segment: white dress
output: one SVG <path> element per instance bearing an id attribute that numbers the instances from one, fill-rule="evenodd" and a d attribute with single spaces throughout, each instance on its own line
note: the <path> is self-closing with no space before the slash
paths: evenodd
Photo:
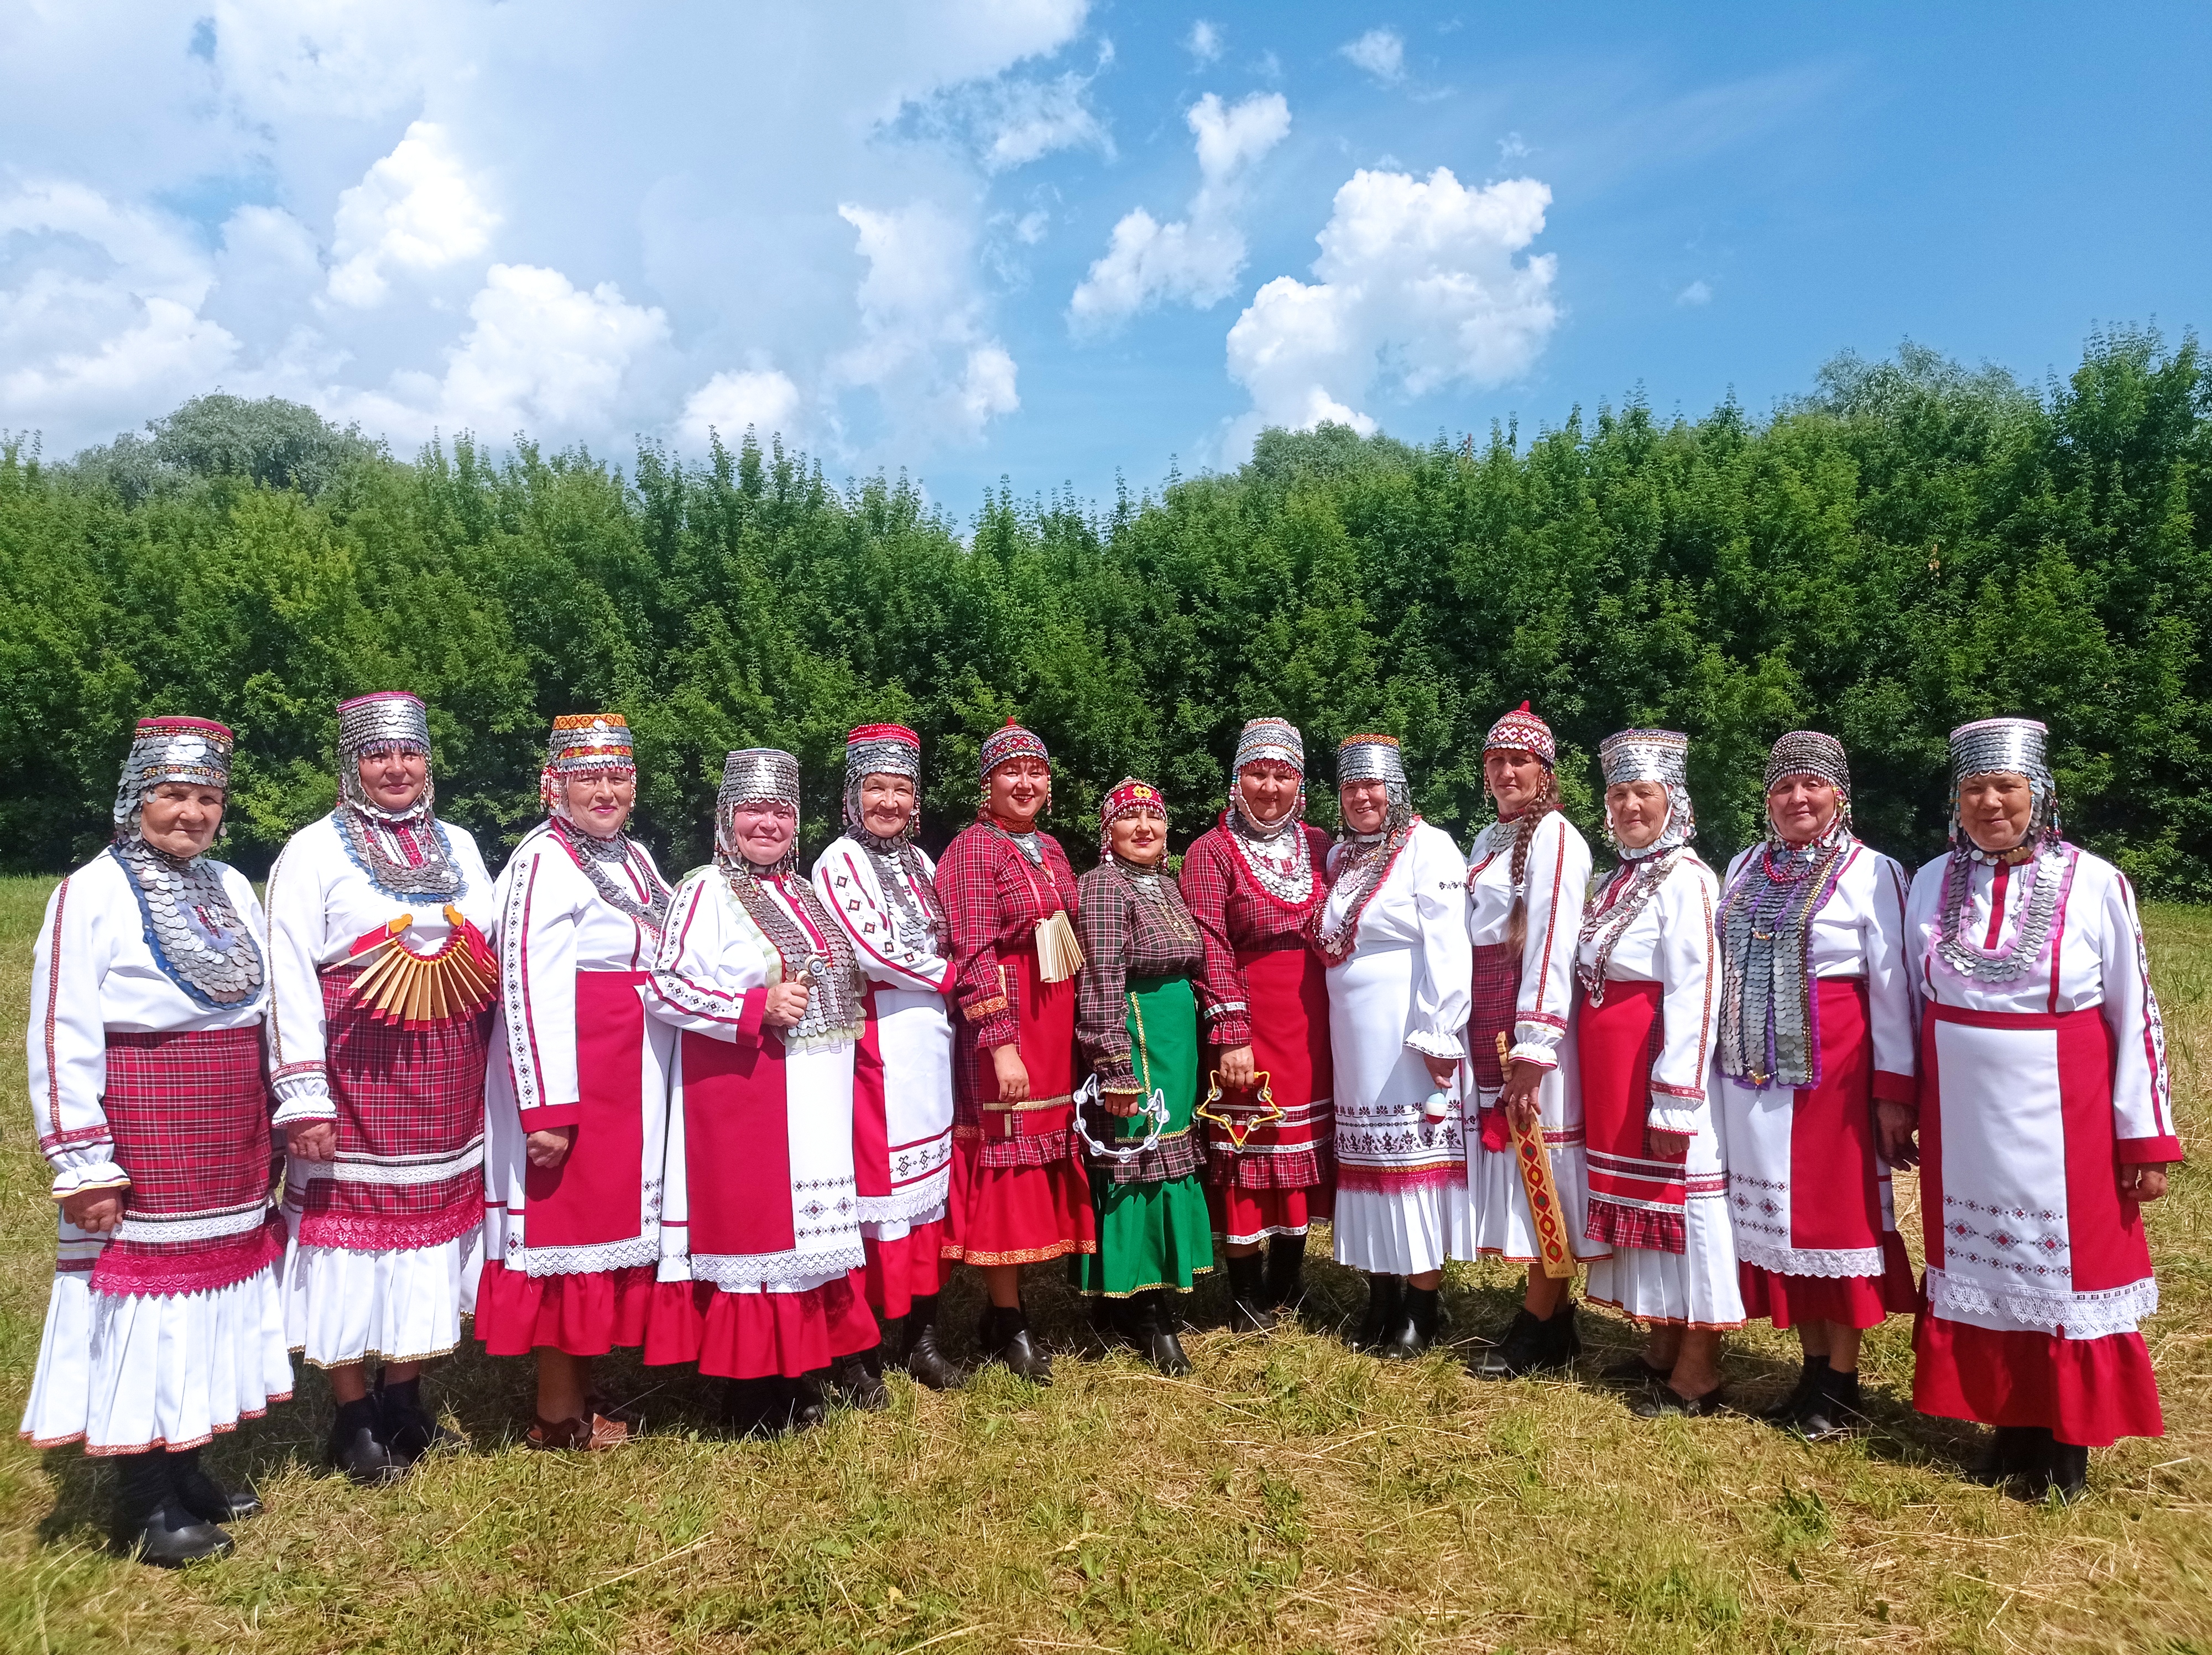
<path id="1" fill-rule="evenodd" d="M 1438 1123 L 1427 1120 L 1425 1102 L 1437 1089 L 1422 1057 L 1460 1058 L 1468 1010 L 1471 957 L 1464 908 L 1465 863 L 1444 831 L 1419 821 L 1360 915 L 1351 954 L 1328 969 L 1338 1172 L 1334 1234 L 1336 1261 L 1370 1274 L 1410 1275 L 1440 1269 L 1449 1256 L 1469 1256 L 1471 1240 L 1460 1111 L 1453 1106 Z M 1340 883 L 1323 908 L 1322 929 L 1332 934 L 1347 915 L 1346 895 Z M 1329 874 L 1334 879 L 1345 853 L 1341 844 L 1329 852 Z"/>
<path id="2" fill-rule="evenodd" d="M 260 1161 L 262 1200 L 250 1209 L 150 1222 L 129 1209 L 118 1231 L 93 1235 L 58 1217 L 57 1269 L 21 1434 L 40 1449 L 82 1439 L 92 1455 L 191 1448 L 289 1397 L 293 1388 L 276 1267 L 265 1262 L 242 1280 L 199 1290 L 164 1293 L 97 1291 L 92 1278 L 112 1239 L 238 1242 L 269 1222 L 266 1152 Z M 48 901 L 33 952 L 27 1040 L 28 1082 L 40 1147 L 55 1172 L 51 1190 L 56 1199 L 81 1190 L 126 1188 L 107 1111 L 110 1037 L 257 1029 L 267 1013 L 266 988 L 242 1004 L 211 1009 L 196 1003 L 161 967 L 145 940 L 146 927 L 128 875 L 106 852 L 63 881 Z M 264 921 L 251 885 L 234 868 L 221 867 L 221 880 L 236 916 L 258 935 Z"/>
<path id="3" fill-rule="evenodd" d="M 293 1232 L 285 1267 L 286 1314 L 290 1344 L 316 1366 L 347 1366 L 374 1354 L 397 1363 L 447 1354 L 460 1341 L 460 1318 L 473 1310 L 482 1256 L 481 1182 L 483 1154 L 479 1088 L 475 1138 L 434 1155 L 368 1152 L 325 1163 L 291 1159 L 287 1183 L 286 1216 Z M 273 867 L 267 885 L 272 1003 L 268 1044 L 277 1125 L 339 1117 L 325 1063 L 330 1035 L 321 973 L 343 964 L 360 943 L 398 917 L 408 922 L 403 945 L 424 956 L 434 952 L 453 933 L 443 910 L 449 904 L 488 938 L 495 928 L 494 884 L 468 831 L 439 822 L 462 882 L 452 897 L 392 894 L 379 889 L 350 853 L 332 815 L 295 834 Z M 303 1208 L 308 1184 L 325 1181 L 352 1189 L 373 1205 L 380 1193 L 465 1179 L 479 1183 L 477 1220 L 460 1232 L 423 1245 L 384 1244 L 366 1231 L 358 1246 L 302 1244 Z"/>
<path id="4" fill-rule="evenodd" d="M 1586 1238 L 1587 1185 L 1581 1080 L 1571 1021 L 1580 995 L 1573 975 L 1579 925 L 1593 862 L 1586 841 L 1562 813 L 1551 811 L 1535 829 L 1524 865 L 1525 926 L 1509 1023 L 1509 1062 L 1534 1062 L 1546 1069 L 1538 1093 L 1544 1136 L 1571 1247 L 1578 1260 L 1594 1260 L 1608 1250 Z M 1481 1083 L 1481 1052 L 1472 1051 L 1462 1080 L 1473 1252 L 1528 1263 L 1540 1256 L 1510 1135 L 1494 1150 L 1483 1143 L 1482 1112 L 1495 1109 L 1501 1087 Z M 1476 1018 L 1483 1013 L 1482 967 L 1509 943 L 1515 898 L 1510 865 L 1516 824 L 1500 821 L 1478 836 L 1468 860 L 1467 926 L 1477 963 Z M 1493 1139 L 1506 1127 L 1501 1117 L 1492 1128 Z"/>
<path id="5" fill-rule="evenodd" d="M 1854 1278 L 1878 1284 L 1886 1276 L 1910 1284 L 1896 1232 L 1891 1168 L 1873 1152 L 1875 1099 L 1911 1104 L 1915 1097 L 1914 1028 L 1905 940 L 1905 870 L 1892 859 L 1853 840 L 1831 891 L 1807 926 L 1807 974 L 1815 983 L 1866 985 L 1863 1003 L 1848 997 L 1820 1021 L 1825 1082 L 1821 1087 L 1753 1086 L 1715 1067 L 1712 1078 L 1727 1145 L 1729 1196 L 1737 1254 L 1741 1263 L 1769 1275 L 1837 1283 L 1838 1292 Z M 1838 1072 L 1838 1059 L 1869 1053 L 1872 1073 L 1862 1085 Z M 1723 891 L 1732 890 L 1751 859 L 1766 852 L 1757 843 L 1730 861 Z M 1830 1101 L 1842 1102 L 1850 1117 L 1848 1133 L 1823 1132 L 1814 1123 L 1832 1119 Z"/>
<path id="6" fill-rule="evenodd" d="M 1595 1038 L 1603 1024 L 1588 1001 L 1577 1010 L 1590 1185 L 1589 1227 L 1595 1239 L 1610 1239 L 1613 1251 L 1589 1266 L 1587 1298 L 1644 1321 L 1714 1329 L 1739 1327 L 1744 1317 L 1726 1189 L 1726 1153 L 1708 1088 L 1717 1024 L 1717 880 L 1703 861 L 1686 850 L 1615 946 L 1605 973 L 1608 983 L 1656 985 L 1662 1039 L 1643 1097 L 1616 1096 L 1624 1069 L 1598 1062 Z M 1633 1225 L 1637 1188 L 1670 1183 L 1681 1186 L 1682 1252 L 1623 1243 L 1622 1217 Z M 1674 1167 L 1648 1159 L 1641 1141 L 1647 1129 L 1689 1135 L 1686 1162 Z M 1604 912 L 1625 892 L 1633 865 L 1624 865 L 1597 895 L 1593 910 Z M 1586 942 L 1578 953 L 1579 965 L 1594 965 L 1596 946 Z M 1628 997 L 1607 994 L 1614 1005 Z"/>
<path id="7" fill-rule="evenodd" d="M 1957 970 L 1936 948 L 1946 875 L 1954 852 L 1921 868 L 1907 899 L 1907 952 L 1921 1024 L 1920 1144 L 1927 1313 L 1916 1334 L 1915 1402 L 1923 1411 L 1997 1425 L 2048 1427 L 2064 1442 L 2096 1445 L 2162 1428 L 2154 1378 L 2138 1326 L 2159 1305 L 2141 1208 L 2117 1196 L 2118 1166 L 2181 1160 L 2162 1028 L 2130 885 L 2109 861 L 2067 844 L 2021 867 L 1969 864 L 1960 938 L 1970 955 L 2003 957 L 2031 930 L 2024 970 L 2007 981 L 1988 981 Z M 2039 897 L 2050 903 L 2048 928 L 2034 941 Z"/>
<path id="8" fill-rule="evenodd" d="M 917 933 L 909 914 L 927 915 L 936 907 L 933 861 L 918 850 L 921 889 L 902 867 L 886 873 L 884 861 L 852 837 L 844 836 L 827 847 L 812 870 L 817 893 L 853 942 L 859 966 L 869 981 L 865 1055 L 855 1096 L 855 1152 L 861 1232 L 866 1241 L 897 1243 L 920 1226 L 940 1223 L 945 1216 L 953 1128 L 952 1034 L 945 997 L 953 973 L 951 961 L 925 929 Z M 907 906 L 898 907 L 884 888 L 886 877 L 905 879 Z"/>

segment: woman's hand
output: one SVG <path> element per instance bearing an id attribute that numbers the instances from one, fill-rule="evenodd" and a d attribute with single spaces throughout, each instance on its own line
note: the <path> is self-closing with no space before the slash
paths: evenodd
<path id="1" fill-rule="evenodd" d="M 1247 1089 L 1254 1085 L 1256 1074 L 1254 1050 L 1249 1044 L 1222 1050 L 1217 1068 L 1220 1081 L 1224 1089 Z"/>
<path id="2" fill-rule="evenodd" d="M 337 1137 L 335 1123 L 328 1120 L 308 1120 L 290 1123 L 287 1128 L 287 1147 L 290 1154 L 304 1160 L 324 1162 L 335 1160 Z"/>
<path id="3" fill-rule="evenodd" d="M 105 1233 L 116 1228 L 124 1214 L 125 1202 L 121 1192 L 112 1189 L 81 1190 L 62 1198 L 60 1207 L 63 1218 L 79 1230 L 92 1233 Z"/>
<path id="4" fill-rule="evenodd" d="M 2119 1167 L 2119 1192 L 2123 1199 L 2141 1203 L 2161 1199 L 2168 1191 L 2168 1171 L 2166 1164 L 2127 1164 Z"/>
<path id="5" fill-rule="evenodd" d="M 1026 1101 L 1030 1094 L 1030 1078 L 1016 1044 L 1010 1044 L 992 1049 L 992 1060 L 998 1084 L 1000 1102 L 1012 1104 Z"/>
<path id="6" fill-rule="evenodd" d="M 787 1028 L 796 1025 L 805 1015 L 810 993 L 810 984 L 804 981 L 783 983 L 769 989 L 767 993 L 763 1020 L 769 1025 L 778 1028 Z"/>
<path id="7" fill-rule="evenodd" d="M 551 1171 L 562 1165 L 568 1155 L 573 1142 L 574 1129 L 572 1126 L 532 1130 L 527 1137 L 526 1153 L 531 1165 L 540 1170 Z"/>
<path id="8" fill-rule="evenodd" d="M 1109 1115 L 1125 1119 L 1136 1114 L 1143 1103 L 1143 1093 L 1139 1090 L 1124 1091 L 1102 1089 L 1101 1095 L 1103 1106 Z"/>
<path id="9" fill-rule="evenodd" d="M 1453 1083 L 1461 1060 L 1455 1057 L 1440 1057 L 1421 1053 L 1422 1058 L 1435 1087 L 1439 1090 L 1448 1090 Z"/>
<path id="10" fill-rule="evenodd" d="M 1506 1074 L 1498 1104 L 1506 1110 L 1509 1123 L 1517 1131 L 1526 1131 L 1536 1126 L 1540 1118 L 1540 1086 L 1548 1069 L 1528 1060 L 1515 1060 Z"/>
<path id="11" fill-rule="evenodd" d="M 1646 1140 L 1647 1153 L 1654 1159 L 1674 1161 L 1686 1161 L 1692 1135 L 1647 1127 Z"/>
<path id="12" fill-rule="evenodd" d="M 1893 1167 L 1908 1168 L 1918 1165 L 1919 1157 L 1915 1140 L 1917 1123 L 1917 1111 L 1905 1104 L 1879 1099 L 1876 1104 L 1877 1144 L 1882 1158 Z"/>

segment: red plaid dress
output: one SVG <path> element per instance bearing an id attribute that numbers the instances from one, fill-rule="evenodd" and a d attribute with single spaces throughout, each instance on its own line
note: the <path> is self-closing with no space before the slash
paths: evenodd
<path id="1" fill-rule="evenodd" d="M 131 1177 L 123 1224 L 100 1255 L 91 1279 L 94 1291 L 122 1294 L 172 1294 L 226 1287 L 246 1280 L 283 1254 L 283 1230 L 271 1202 L 275 1170 L 259 1027 L 162 1033 L 111 1033 L 106 1042 L 106 1087 L 102 1101 L 114 1142 L 115 1160 Z"/>
<path id="2" fill-rule="evenodd" d="M 1233 1090 L 1209 1110 L 1249 1128 L 1240 1150 L 1228 1126 L 1206 1121 L 1208 1196 L 1217 1231 L 1238 1245 L 1276 1233 L 1297 1234 L 1333 1211 L 1334 1123 L 1326 969 L 1308 934 L 1310 915 L 1326 898 L 1327 834 L 1308 823 L 1297 826 L 1315 871 L 1307 900 L 1294 904 L 1269 891 L 1248 865 L 1224 812 L 1221 822 L 1195 840 L 1182 861 L 1182 892 L 1204 940 L 1204 966 L 1198 987 L 1206 1041 L 1215 1052 L 1249 1044 L 1283 1119 L 1262 1124 L 1257 1098 Z"/>
<path id="3" fill-rule="evenodd" d="M 336 1161 L 295 1164 L 295 1177 L 305 1174 L 298 1237 L 301 1244 L 376 1252 L 437 1245 L 465 1234 L 481 1222 L 483 1206 L 483 1088 L 491 1019 L 490 1011 L 416 1030 L 403 1030 L 377 1020 L 347 999 L 359 968 L 340 965 L 322 971 L 329 1086 L 337 1109 Z"/>
<path id="4" fill-rule="evenodd" d="M 1040 976 L 1034 934 L 1037 925 L 1054 912 L 1077 913 L 1079 897 L 1072 868 L 1057 841 L 1041 832 L 1042 865 L 1030 863 L 1010 834 L 980 820 L 957 835 L 938 865 L 936 884 L 950 925 L 953 960 L 955 1091 L 954 1161 L 946 1222 L 945 1256 L 985 1266 L 1032 1263 L 1097 1249 L 1086 1177 L 1070 1153 L 1077 983 L 1045 983 Z M 1029 1073 L 1029 1098 L 1017 1106 L 1000 1103 L 992 1050 L 1015 1044 Z"/>

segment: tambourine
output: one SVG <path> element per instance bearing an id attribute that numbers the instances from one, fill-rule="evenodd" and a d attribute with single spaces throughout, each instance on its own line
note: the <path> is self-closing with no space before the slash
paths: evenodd
<path id="1" fill-rule="evenodd" d="M 1240 1118 L 1212 1110 L 1211 1106 L 1225 1098 L 1218 1069 L 1209 1071 L 1209 1087 L 1206 1097 L 1194 1111 L 1194 1118 L 1220 1126 L 1229 1137 L 1233 1151 L 1240 1153 L 1251 1133 L 1262 1125 L 1269 1125 L 1287 1119 L 1286 1111 L 1273 1102 L 1268 1071 L 1255 1071 L 1255 1084 L 1253 1089 L 1260 1110 Z"/>
<path id="2" fill-rule="evenodd" d="M 1085 1101 L 1104 1108 L 1097 1076 L 1093 1073 L 1073 1096 L 1075 1131 L 1092 1153 L 1121 1162 L 1131 1160 L 1156 1147 L 1167 1124 L 1169 1114 L 1164 1089 L 1155 1087 L 1136 1113 L 1136 1117 L 1146 1118 L 1152 1123 L 1148 1134 L 1141 1141 L 1133 1144 L 1101 1142 L 1090 1130 L 1084 1116 Z"/>

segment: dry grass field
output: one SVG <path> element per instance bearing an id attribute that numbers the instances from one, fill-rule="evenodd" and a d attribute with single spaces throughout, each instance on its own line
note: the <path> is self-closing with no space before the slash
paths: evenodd
<path id="1" fill-rule="evenodd" d="M 168 1577 L 102 1555 L 106 1478 L 73 1450 L 40 1456 L 14 1439 L 47 1295 L 52 1222 L 15 1046 L 0 1068 L 0 1650 L 96 1652 L 799 1651 L 1620 1651 L 1894 1649 L 2212 1652 L 2212 1202 L 2200 1171 L 2150 1214 L 2165 1306 L 2147 1331 L 2163 1383 L 2170 1434 L 2095 1457 L 2090 1500 L 2073 1509 L 2027 1505 L 1960 1481 L 1973 1433 L 1910 1412 L 1908 1328 L 1894 1320 L 1868 1344 L 1874 1431 L 1851 1443 L 1812 1447 L 1743 1417 L 1644 1424 L 1591 1383 L 1478 1383 L 1462 1362 L 1515 1301 L 1506 1270 L 1455 1268 L 1448 1283 L 1452 1348 L 1394 1369 L 1347 1352 L 1324 1323 L 1354 1312 L 1356 1284 L 1323 1265 L 1308 1329 L 1264 1340 L 1201 1331 L 1188 1383 L 1087 1349 L 1082 1315 L 1052 1271 L 1035 1272 L 1034 1307 L 1063 1354 L 1054 1388 L 1033 1390 L 998 1373 L 948 1396 L 894 1378 L 894 1407 L 775 1445 L 730 1442 L 716 1432 L 714 1388 L 686 1375 L 610 1363 L 611 1391 L 638 1401 L 651 1434 L 624 1453 L 583 1461 L 525 1451 L 527 1366 L 462 1355 L 435 1371 L 431 1387 L 465 1442 L 392 1493 L 358 1491 L 317 1465 L 330 1402 L 321 1381 L 210 1451 L 219 1470 L 257 1482 L 269 1504 L 228 1562 Z M 2212 1060 L 2212 911 L 2160 910 L 2149 922 L 2185 1131 L 2203 1139 Z M 29 942 L 47 881 L 0 881 L 0 1030 L 23 1026 Z M 1729 1341 L 1728 1375 L 1741 1398 L 1763 1402 L 1791 1372 L 1785 1342 L 1762 1330 Z M 1586 1313 L 1591 1372 L 1632 1339 L 1620 1320 Z M 964 1281 L 951 1295 L 955 1328 L 971 1325 L 976 1289 Z M 1201 1325 L 1218 1317 L 1218 1287 L 1190 1306 Z"/>

